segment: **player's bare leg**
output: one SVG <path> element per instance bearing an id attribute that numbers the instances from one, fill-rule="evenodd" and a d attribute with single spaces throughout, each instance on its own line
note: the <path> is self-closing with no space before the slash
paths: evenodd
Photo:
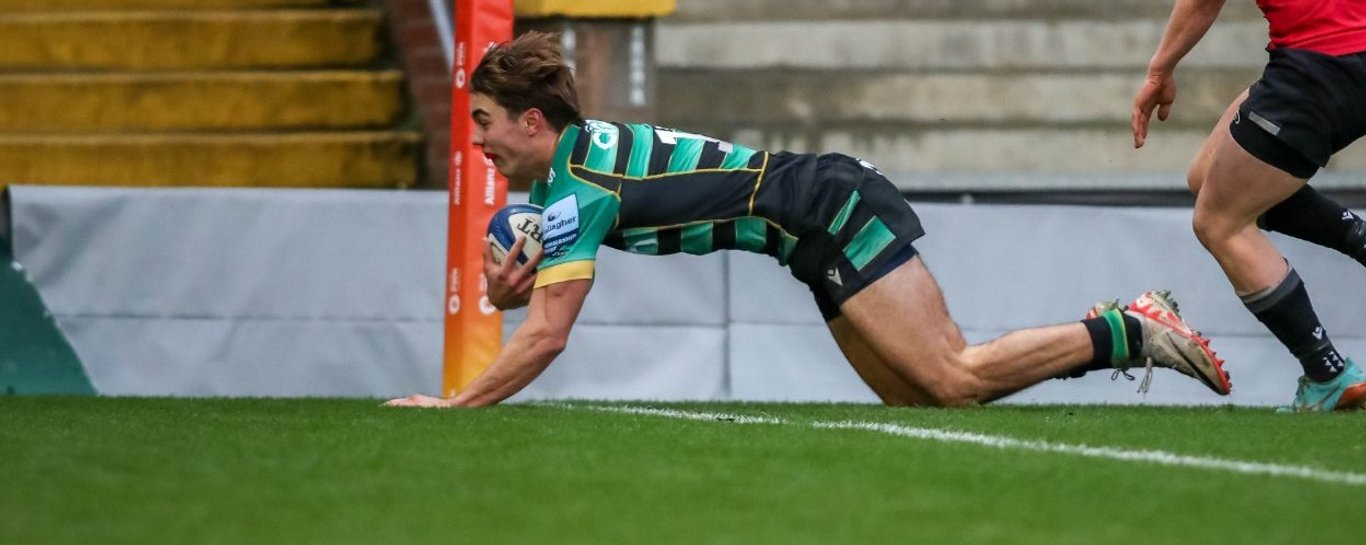
<path id="1" fill-rule="evenodd" d="M 983 345 L 967 346 L 958 328 L 949 315 L 938 285 L 917 256 L 876 281 L 841 305 L 841 312 L 882 361 L 887 363 L 896 374 L 928 394 L 932 404 L 940 406 L 961 406 L 994 400 L 1090 361 L 1093 355 L 1093 348 L 1086 328 L 1080 323 L 1018 331 Z"/>
<path id="2" fill-rule="evenodd" d="M 842 353 L 861 378 L 886 405 L 893 406 L 918 406 L 933 405 L 933 400 L 925 390 L 917 387 L 908 382 L 877 355 L 868 343 L 842 315 L 826 323 Z"/>
<path id="3" fill-rule="evenodd" d="M 1320 193 L 1295 177 L 1301 187 L 1289 196 L 1275 203 L 1258 216 L 1256 223 L 1261 230 L 1279 232 L 1344 254 L 1366 266 L 1366 221 L 1334 200 Z M 1210 169 L 1216 146 L 1229 137 L 1229 127 L 1249 93 L 1245 89 L 1226 109 L 1195 157 L 1188 172 L 1188 187 L 1192 194 L 1198 196 Z"/>
<path id="4" fill-rule="evenodd" d="M 1305 181 L 1264 163 L 1252 156 L 1233 140 L 1225 125 L 1220 125 L 1211 135 L 1206 145 L 1211 151 L 1196 204 L 1193 223 L 1197 237 L 1216 259 L 1239 294 L 1253 293 L 1274 286 L 1286 276 L 1287 266 L 1282 256 L 1256 224 L 1256 219 L 1276 204 L 1284 200 L 1304 185 Z"/>
<path id="5" fill-rule="evenodd" d="M 1257 218 L 1304 187 L 1305 181 L 1254 157 L 1237 142 L 1225 126 L 1218 126 L 1210 136 L 1211 155 L 1196 204 L 1193 224 L 1197 237 L 1215 258 L 1245 305 L 1299 361 L 1304 370 L 1292 409 L 1311 411 L 1355 408 L 1366 405 L 1366 374 L 1337 352 L 1314 311 L 1303 282 L 1256 224 Z"/>
<path id="6" fill-rule="evenodd" d="M 1209 168 L 1214 151 L 1216 139 L 1213 134 L 1204 141 L 1204 143 L 1192 162 L 1187 175 L 1188 188 L 1193 195 L 1199 195 Z M 1215 125 L 1215 131 L 1223 130 L 1227 134 L 1227 128 L 1238 113 L 1239 105 L 1248 97 L 1248 91 L 1244 90 L 1225 110 Z"/>

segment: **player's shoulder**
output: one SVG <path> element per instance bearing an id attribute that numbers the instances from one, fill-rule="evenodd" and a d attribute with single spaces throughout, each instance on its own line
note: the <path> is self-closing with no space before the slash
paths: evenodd
<path id="1" fill-rule="evenodd" d="M 629 133 L 633 135 L 651 134 L 661 132 L 678 132 L 676 130 L 645 123 L 636 123 L 587 119 L 581 125 L 573 126 L 579 131 L 574 135 L 577 141 L 596 144 L 601 147 L 608 147 L 620 141 L 623 134 Z"/>

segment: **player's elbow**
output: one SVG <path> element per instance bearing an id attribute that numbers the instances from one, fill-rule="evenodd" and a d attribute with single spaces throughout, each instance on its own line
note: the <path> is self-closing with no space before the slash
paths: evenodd
<path id="1" fill-rule="evenodd" d="M 554 358 L 558 356 L 563 352 L 567 345 L 567 336 L 547 336 L 537 342 L 536 346 L 537 352 L 549 358 Z"/>
<path id="2" fill-rule="evenodd" d="M 561 331 L 550 328 L 542 328 L 531 332 L 531 344 L 533 352 L 542 357 L 548 359 L 553 359 L 563 352 L 568 343 L 568 330 Z"/>

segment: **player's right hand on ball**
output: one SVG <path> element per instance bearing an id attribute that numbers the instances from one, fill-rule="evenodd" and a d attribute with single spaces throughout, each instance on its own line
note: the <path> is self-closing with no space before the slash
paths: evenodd
<path id="1" fill-rule="evenodd" d="M 519 266 L 515 259 L 505 259 L 500 263 L 496 263 L 491 247 L 487 243 L 484 247 L 484 273 L 487 280 L 487 295 L 490 302 L 502 311 L 526 306 L 529 302 L 536 278 L 536 269 L 543 256 L 543 251 L 538 251 L 524 264 Z M 520 254 L 527 238 L 520 235 L 507 254 L 514 257 Z"/>

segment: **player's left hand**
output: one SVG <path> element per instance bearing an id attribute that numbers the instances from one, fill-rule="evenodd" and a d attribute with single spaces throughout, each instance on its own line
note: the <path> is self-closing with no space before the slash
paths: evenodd
<path id="1" fill-rule="evenodd" d="M 490 302 L 501 311 L 524 307 L 529 303 L 536 278 L 537 268 L 543 257 L 543 252 L 539 250 L 524 265 L 518 265 L 515 259 L 505 258 L 502 263 L 495 263 L 491 248 L 486 244 L 484 248 L 484 271 L 487 282 L 487 296 Z M 519 236 L 509 251 L 509 256 L 520 255 L 527 238 Z"/>
<path id="2" fill-rule="evenodd" d="M 1134 147 L 1139 149 L 1145 144 L 1152 115 L 1155 108 L 1159 120 L 1164 121 L 1168 118 L 1177 90 L 1175 78 L 1170 74 L 1149 73 L 1144 82 L 1139 89 L 1135 97 L 1131 117 L 1131 125 Z"/>
<path id="3" fill-rule="evenodd" d="M 386 407 L 409 407 L 432 408 L 448 408 L 453 406 L 448 399 L 415 394 L 407 397 L 393 399 L 383 404 Z"/>

